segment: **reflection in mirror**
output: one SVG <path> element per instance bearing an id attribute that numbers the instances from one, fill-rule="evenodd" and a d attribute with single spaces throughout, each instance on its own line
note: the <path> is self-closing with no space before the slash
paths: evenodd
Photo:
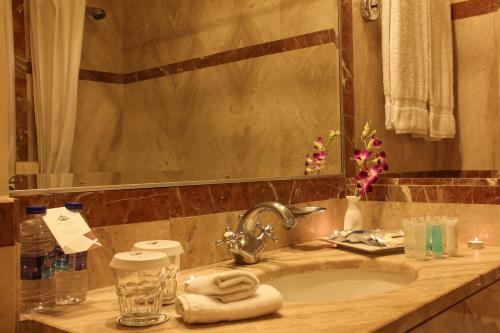
<path id="1" fill-rule="evenodd" d="M 11 185 L 16 189 L 197 181 L 220 181 L 228 179 L 297 178 L 304 174 L 304 155 L 311 150 L 314 139 L 340 127 L 338 12 L 337 0 L 285 0 L 248 2 L 193 0 L 79 0 L 69 2 L 61 0 L 54 2 L 66 16 L 62 25 L 55 25 L 54 15 L 43 1 L 30 2 L 27 33 L 31 33 L 31 54 L 32 76 L 28 70 L 28 95 L 33 94 L 33 107 L 18 111 L 17 129 L 27 136 L 17 140 L 17 176 Z M 340 139 L 332 144 L 329 160 L 321 175 L 341 174 Z"/>

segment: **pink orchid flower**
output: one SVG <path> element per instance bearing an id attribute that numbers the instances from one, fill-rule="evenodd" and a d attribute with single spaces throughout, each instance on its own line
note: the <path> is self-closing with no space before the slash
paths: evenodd
<path id="1" fill-rule="evenodd" d="M 373 135 L 369 143 L 369 147 L 372 147 L 377 148 L 377 149 L 382 147 L 382 141 L 378 138 Z"/>
<path id="2" fill-rule="evenodd" d="M 389 167 L 387 161 L 387 156 L 385 152 L 386 151 L 382 151 L 376 154 L 376 158 L 374 161 L 385 171 L 389 170 Z"/>
<path id="3" fill-rule="evenodd" d="M 355 149 L 354 151 L 354 155 L 350 158 L 354 160 L 359 164 L 357 165 L 362 165 L 370 156 L 371 155 L 371 151 L 367 150 L 361 150 Z"/>

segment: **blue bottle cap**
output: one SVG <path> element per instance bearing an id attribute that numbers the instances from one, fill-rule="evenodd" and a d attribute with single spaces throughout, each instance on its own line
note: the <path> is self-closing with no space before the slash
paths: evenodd
<path id="1" fill-rule="evenodd" d="M 66 202 L 64 206 L 69 210 L 74 211 L 78 211 L 83 210 L 83 204 L 78 202 Z"/>
<path id="2" fill-rule="evenodd" d="M 47 209 L 47 207 L 46 206 L 38 205 L 34 205 L 26 207 L 26 213 L 30 215 L 35 214 L 45 214 Z"/>

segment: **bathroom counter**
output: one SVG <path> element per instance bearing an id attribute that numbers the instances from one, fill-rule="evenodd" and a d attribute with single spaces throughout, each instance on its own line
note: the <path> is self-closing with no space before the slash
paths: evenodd
<path id="1" fill-rule="evenodd" d="M 375 257 L 336 249 L 323 242 L 316 241 L 292 247 L 266 252 L 259 264 L 237 268 L 257 273 L 262 282 L 285 275 L 316 270 L 329 269 L 355 268 L 403 273 L 416 277 L 415 281 L 399 289 L 385 293 L 354 300 L 330 302 L 287 302 L 278 314 L 272 315 L 251 320 L 204 325 L 185 325 L 180 317 L 175 313 L 173 305 L 163 307 L 164 312 L 170 316 L 170 320 L 163 324 L 141 329 L 140 332 L 186 332 L 194 329 L 205 332 L 287 332 L 336 332 L 403 332 L 419 324 L 500 279 L 500 247 L 486 247 L 480 250 L 460 248 L 461 257 L 438 259 L 421 262 L 407 258 L 402 254 L 388 255 Z M 63 307 L 51 313 L 22 316 L 22 332 L 90 332 L 97 333 L 116 332 L 128 329 L 116 325 L 115 320 L 119 312 L 114 286 L 89 291 L 87 301 L 79 305 Z M 235 268 L 232 260 L 181 272 L 179 288 L 182 291 L 184 281 L 191 276 Z"/>

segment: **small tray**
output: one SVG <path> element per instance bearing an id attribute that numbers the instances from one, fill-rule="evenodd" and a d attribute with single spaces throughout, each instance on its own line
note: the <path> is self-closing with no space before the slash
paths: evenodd
<path id="1" fill-rule="evenodd" d="M 343 242 L 333 240 L 327 237 L 324 237 L 319 239 L 330 243 L 335 244 L 339 247 L 372 254 L 392 253 L 395 252 L 404 252 L 404 245 L 400 245 L 385 247 L 372 246 L 361 243 L 357 243 Z"/>

